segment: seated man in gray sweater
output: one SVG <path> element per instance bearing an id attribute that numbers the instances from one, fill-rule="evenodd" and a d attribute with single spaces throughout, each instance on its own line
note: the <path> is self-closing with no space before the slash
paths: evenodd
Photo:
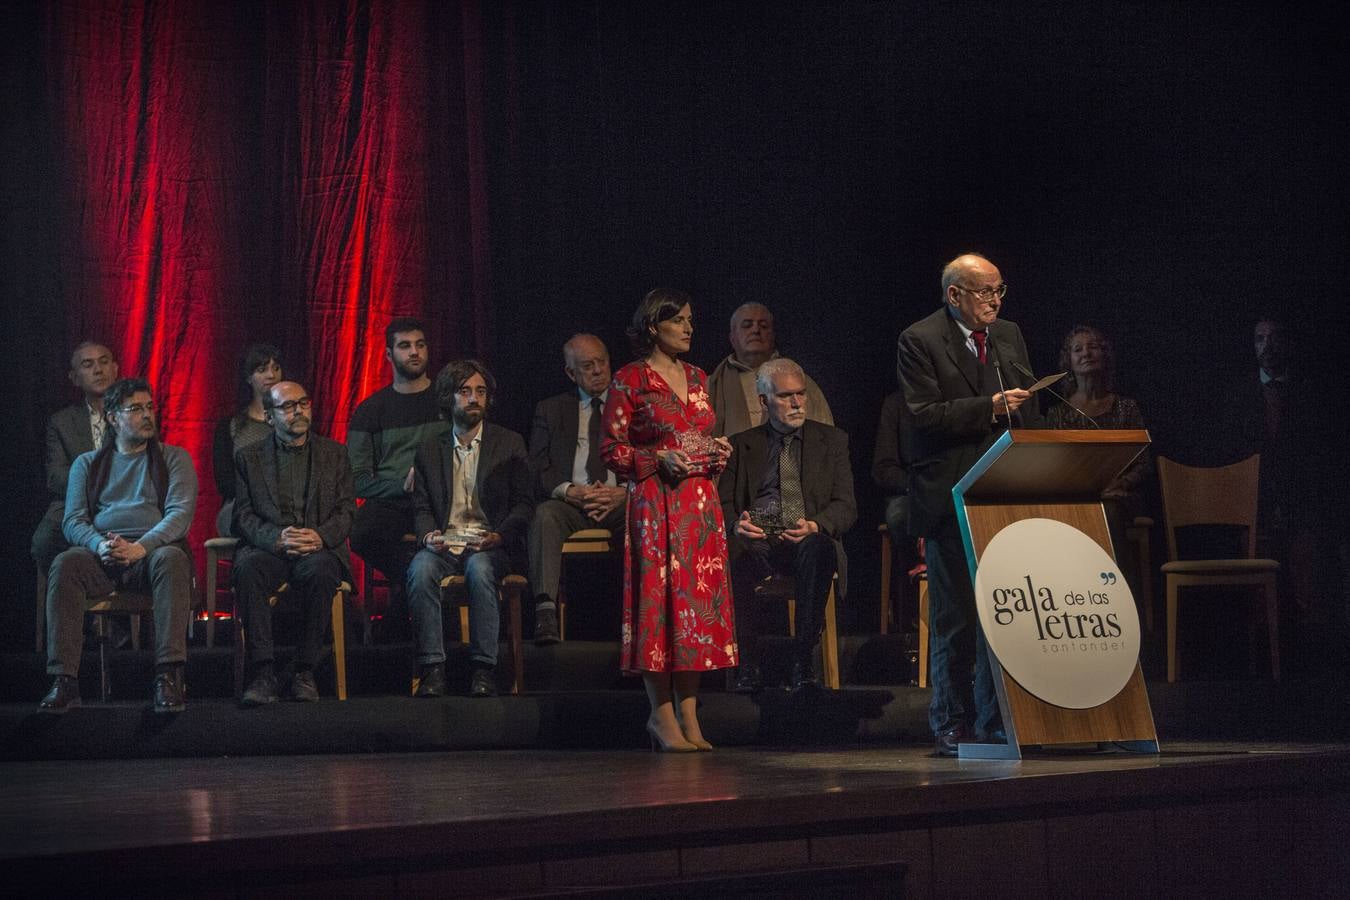
<path id="1" fill-rule="evenodd" d="M 156 439 L 156 412 L 150 385 L 142 379 L 120 379 L 109 388 L 103 399 L 104 415 L 116 438 L 78 457 L 70 470 L 62 532 L 71 547 L 57 556 L 49 573 L 47 601 L 48 673 L 54 676 L 51 688 L 40 704 L 40 711 L 59 713 L 80 705 L 78 674 L 83 643 L 83 617 L 92 600 L 120 588 L 147 590 L 153 595 L 156 647 L 153 699 L 155 713 L 180 712 L 184 705 L 183 669 L 186 656 L 186 631 L 191 599 L 191 563 L 185 539 L 196 507 L 198 484 L 189 454 L 181 448 L 162 444 Z"/>

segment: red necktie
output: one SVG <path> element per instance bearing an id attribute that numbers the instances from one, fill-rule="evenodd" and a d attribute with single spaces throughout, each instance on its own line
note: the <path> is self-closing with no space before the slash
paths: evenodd
<path id="1" fill-rule="evenodd" d="M 971 336 L 974 340 L 976 345 L 978 358 L 981 364 L 986 363 L 986 346 L 987 332 L 982 330 L 980 331 L 972 331 Z"/>

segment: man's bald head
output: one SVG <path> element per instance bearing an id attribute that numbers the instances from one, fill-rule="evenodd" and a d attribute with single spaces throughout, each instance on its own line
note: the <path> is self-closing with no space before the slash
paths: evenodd
<path id="1" fill-rule="evenodd" d="M 944 299 L 964 325 L 971 330 L 985 330 L 997 320 L 1006 286 L 997 267 L 986 258 L 977 254 L 963 254 L 950 262 L 943 268 L 942 279 Z"/>
<path id="2" fill-rule="evenodd" d="M 572 336 L 563 346 L 565 371 L 569 378 L 591 397 L 597 397 L 604 393 L 611 381 L 611 368 L 609 355 L 606 346 L 597 336 L 587 333 L 580 333 Z"/>

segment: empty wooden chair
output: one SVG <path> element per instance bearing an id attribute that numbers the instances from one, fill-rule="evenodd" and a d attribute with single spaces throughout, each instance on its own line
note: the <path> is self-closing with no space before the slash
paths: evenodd
<path id="1" fill-rule="evenodd" d="M 1257 589 L 1263 602 L 1269 640 L 1272 677 L 1279 680 L 1279 655 L 1277 577 L 1279 564 L 1276 560 L 1255 558 L 1259 455 L 1255 455 L 1228 466 L 1209 468 L 1190 467 L 1159 456 L 1158 471 L 1164 507 L 1170 561 L 1162 566 L 1167 593 L 1167 665 L 1169 682 L 1175 681 L 1178 671 L 1177 648 L 1177 607 L 1181 587 L 1226 586 Z M 1178 529 L 1196 525 L 1241 526 L 1245 531 L 1242 557 L 1223 559 L 1180 560 L 1177 537 Z"/>

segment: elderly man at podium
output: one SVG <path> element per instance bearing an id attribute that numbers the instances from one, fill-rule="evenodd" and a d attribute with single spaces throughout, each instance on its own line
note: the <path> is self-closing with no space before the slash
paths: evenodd
<path id="1" fill-rule="evenodd" d="M 1042 421 L 1036 399 L 1024 388 L 1031 366 L 1023 337 L 1016 324 L 998 318 L 1008 288 L 996 266 L 982 256 L 966 253 L 947 264 L 942 273 L 943 307 L 908 327 L 898 340 L 897 371 L 904 398 L 900 418 L 913 435 L 909 517 L 909 534 L 926 538 L 930 611 L 930 676 L 932 687 L 929 716 L 938 755 L 955 756 L 960 742 L 971 738 L 994 743 L 1005 741 L 999 708 L 952 496 L 952 488 L 1007 427 L 1041 427 Z"/>

